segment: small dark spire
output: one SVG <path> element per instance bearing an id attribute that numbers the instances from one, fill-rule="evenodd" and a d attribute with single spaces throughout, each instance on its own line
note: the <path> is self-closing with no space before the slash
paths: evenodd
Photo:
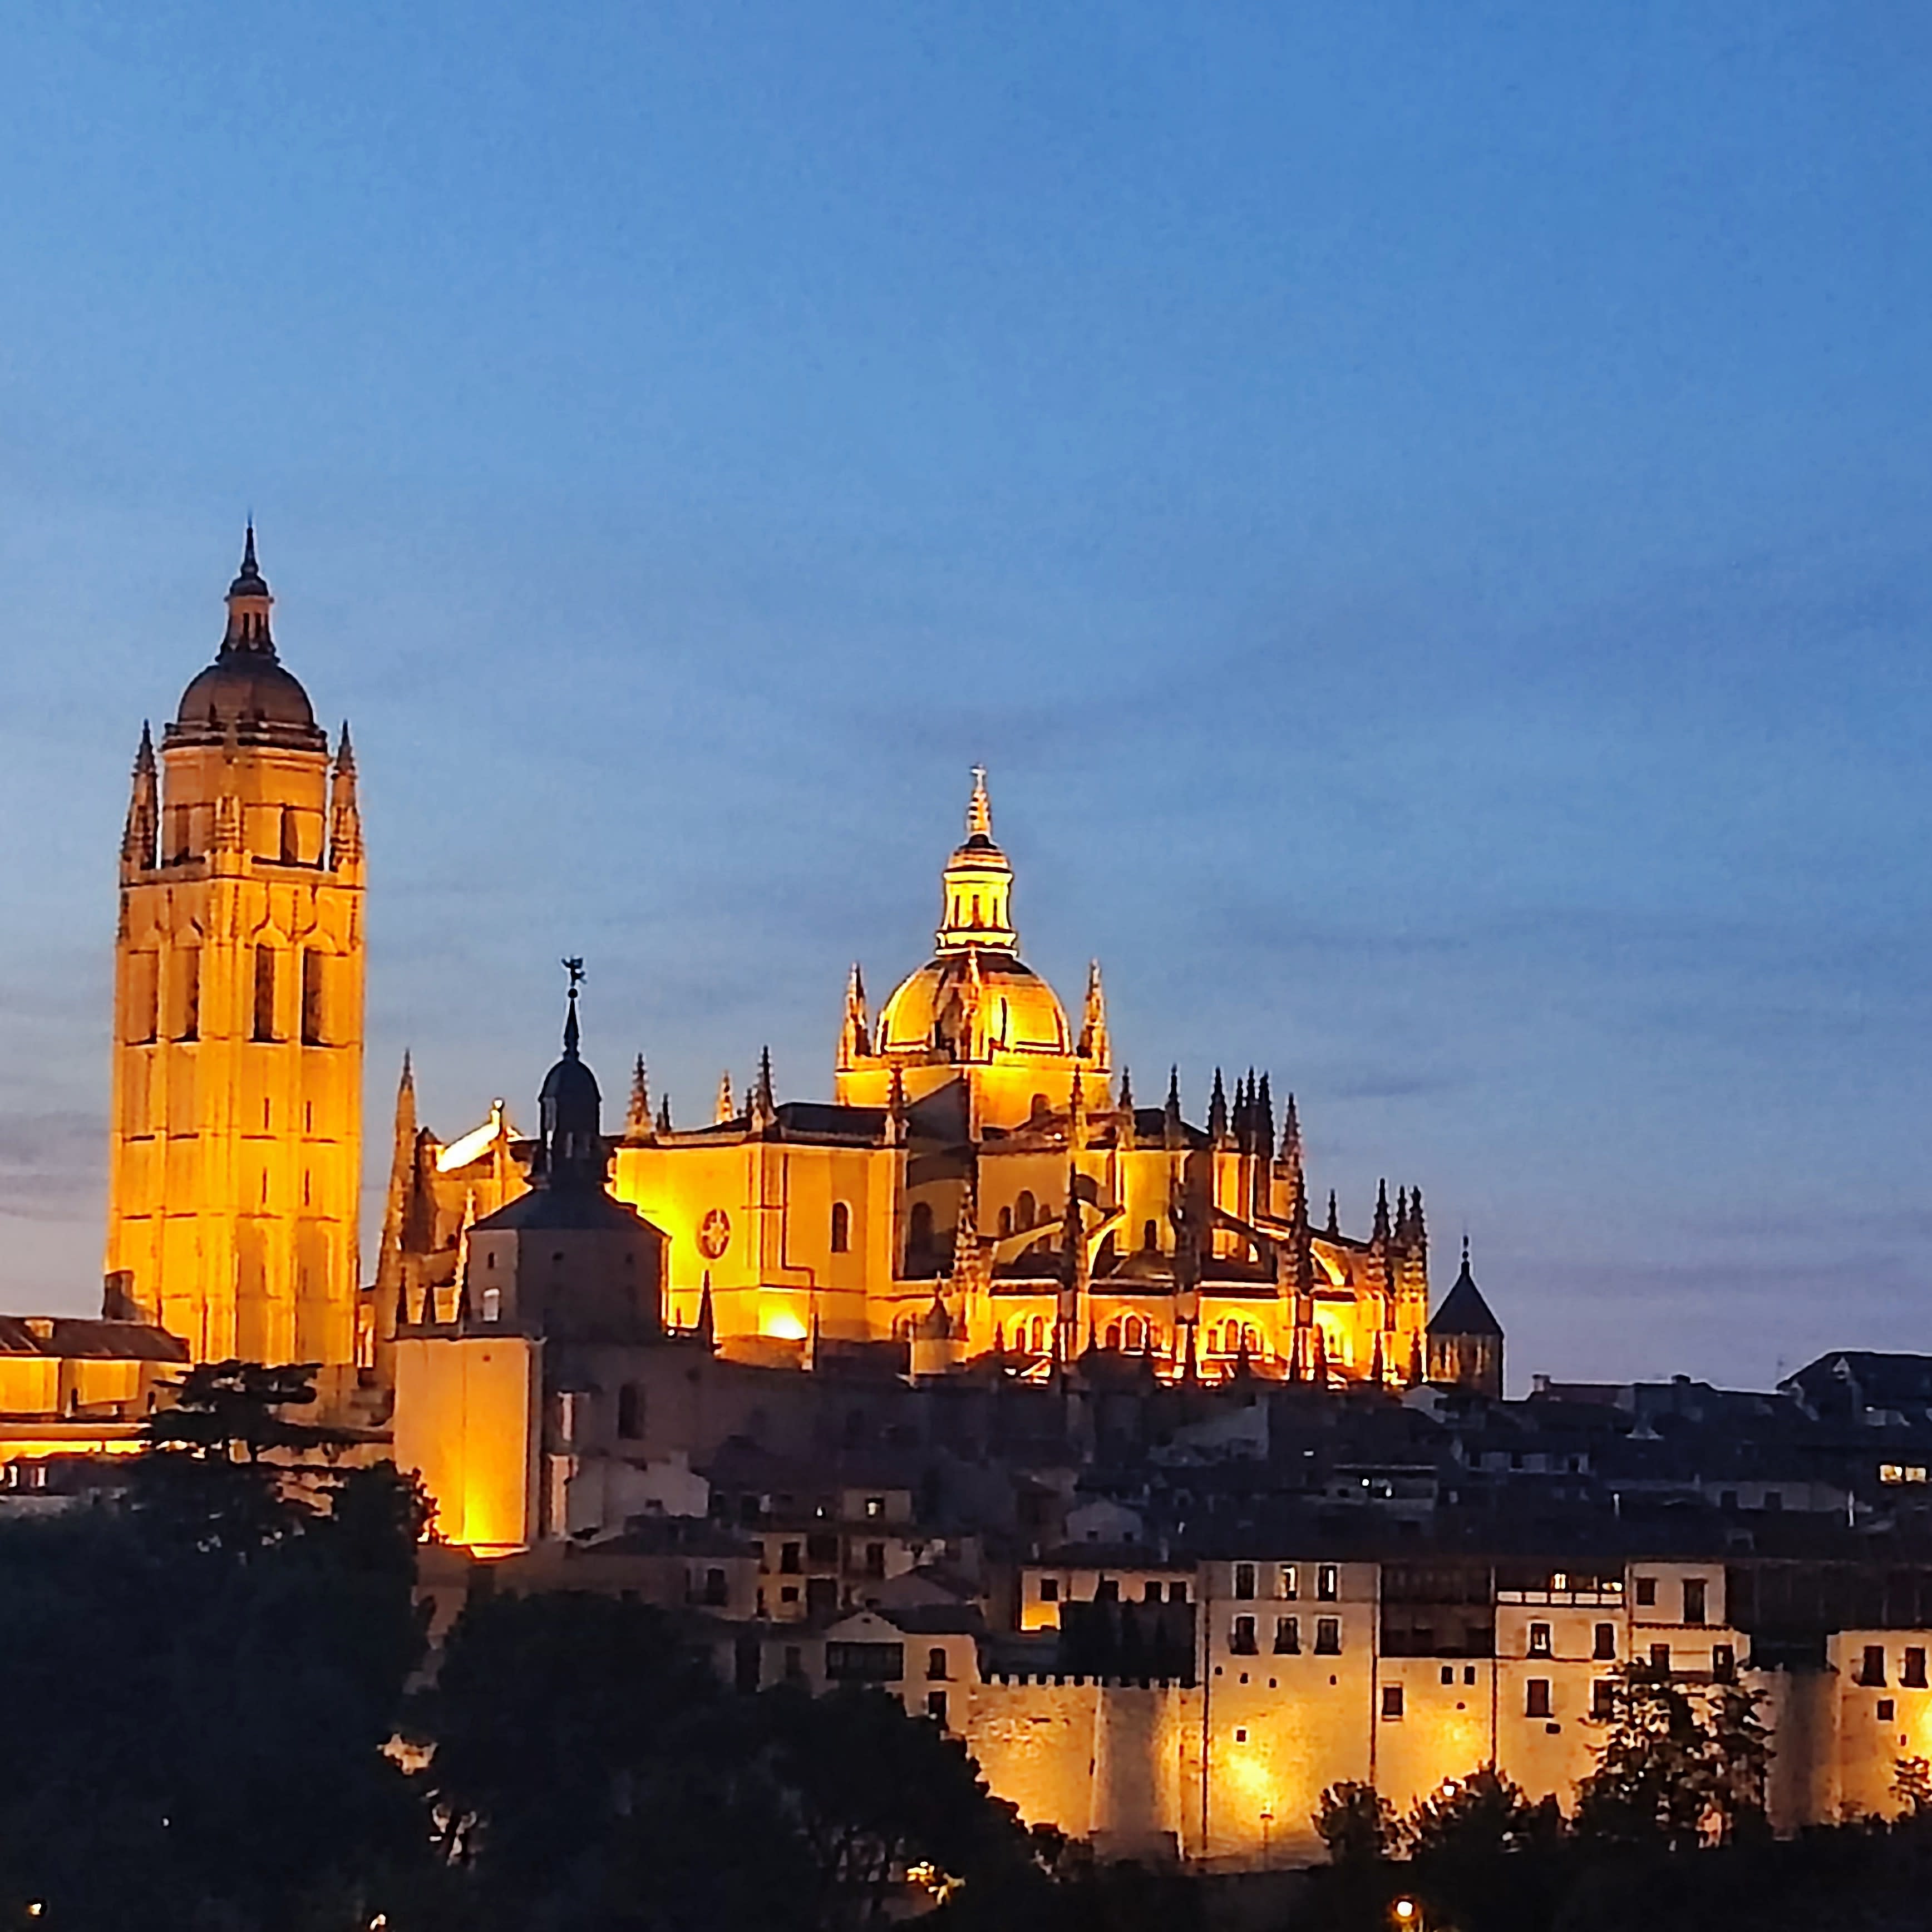
<path id="1" fill-rule="evenodd" d="M 561 962 L 568 976 L 567 1015 L 562 1035 L 562 1049 L 566 1058 L 577 1059 L 580 1038 L 578 1009 L 580 984 L 585 976 L 582 957 L 566 958 Z"/>
<path id="2" fill-rule="evenodd" d="M 1217 1147 L 1225 1144 L 1228 1137 L 1228 1112 L 1221 1070 L 1217 1066 L 1215 1071 L 1208 1111 L 1208 1130 L 1210 1141 Z"/>
<path id="3" fill-rule="evenodd" d="M 1134 1111 L 1130 1070 L 1124 1065 L 1121 1072 L 1118 1110 L 1130 1117 Z"/>
<path id="4" fill-rule="evenodd" d="M 651 1122 L 646 1062 L 641 1051 L 635 1056 L 626 1120 L 626 1130 L 641 1133 L 649 1131 Z"/>
<path id="5" fill-rule="evenodd" d="M 1421 1189 L 1418 1186 L 1412 1190 L 1410 1205 L 1410 1227 L 1409 1237 L 1412 1246 L 1419 1250 L 1426 1245 L 1426 1233 Z"/>
<path id="6" fill-rule="evenodd" d="M 247 520 L 244 537 L 244 548 L 240 574 L 243 577 L 260 578 L 260 574 L 256 558 L 255 535 L 251 513 Z"/>
<path id="7" fill-rule="evenodd" d="M 1269 1074 L 1264 1071 L 1260 1076 L 1256 1102 L 1256 1111 L 1254 1152 L 1264 1160 L 1270 1152 L 1274 1141 L 1274 1112 Z"/>
<path id="8" fill-rule="evenodd" d="M 1340 1232 L 1339 1222 L 1339 1208 L 1336 1191 L 1331 1188 L 1329 1197 L 1326 1234 L 1330 1239 L 1339 1239 Z"/>
<path id="9" fill-rule="evenodd" d="M 1380 1181 L 1372 1232 L 1372 1239 L 1386 1244 L 1390 1234 L 1390 1208 L 1384 1179 Z"/>
<path id="10" fill-rule="evenodd" d="M 1409 1210 L 1406 1186 L 1400 1185 L 1394 1221 L 1394 1238 L 1400 1243 L 1406 1243 L 1408 1237 Z"/>
<path id="11" fill-rule="evenodd" d="M 707 1268 L 704 1275 L 695 1334 L 698 1341 L 709 1350 L 716 1350 L 716 1324 L 710 1273 Z"/>
<path id="12" fill-rule="evenodd" d="M 668 1091 L 661 1099 L 657 1116 L 656 1130 L 662 1134 L 668 1134 L 673 1131 L 672 1118 L 670 1098 Z"/>
<path id="13" fill-rule="evenodd" d="M 1163 1118 L 1163 1144 L 1168 1150 L 1180 1148 L 1184 1141 L 1180 1096 L 1178 1082 L 1178 1064 L 1171 1067 L 1170 1083 L 1165 1104 Z"/>
<path id="14" fill-rule="evenodd" d="M 1304 1150 L 1295 1095 L 1291 1091 L 1287 1098 L 1278 1156 L 1283 1164 L 1298 1172 L 1303 1165 Z"/>

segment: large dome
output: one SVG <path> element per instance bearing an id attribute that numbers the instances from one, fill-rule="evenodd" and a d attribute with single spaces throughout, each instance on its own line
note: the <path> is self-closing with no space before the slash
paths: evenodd
<path id="1" fill-rule="evenodd" d="M 241 737 L 300 743 L 305 748 L 322 746 L 325 735 L 316 728 L 310 703 L 300 681 L 271 654 L 224 650 L 215 662 L 199 673 L 186 687 L 169 735 L 178 740 L 224 737 L 232 724 Z"/>
<path id="2" fill-rule="evenodd" d="M 278 662 L 269 620 L 274 598 L 258 566 L 252 520 L 246 532 L 242 567 L 226 593 L 226 632 L 214 662 L 195 676 L 187 687 L 166 737 L 172 744 L 220 742 L 232 734 L 241 742 L 326 752 L 327 737 L 316 725 L 310 703 L 300 682 Z"/>
<path id="3" fill-rule="evenodd" d="M 1068 1054 L 1072 1051 L 1071 1032 L 1064 1010 L 1050 986 L 1012 954 L 995 951 L 943 952 L 913 973 L 896 989 L 880 1013 L 875 1050 L 886 1054 L 955 1046 L 973 997 L 972 982 L 976 967 L 980 1024 L 983 1038 L 996 1058 L 1006 1053 Z"/>

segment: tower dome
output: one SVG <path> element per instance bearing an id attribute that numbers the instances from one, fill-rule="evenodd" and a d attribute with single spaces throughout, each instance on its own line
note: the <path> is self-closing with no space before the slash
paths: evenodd
<path id="1" fill-rule="evenodd" d="M 1012 866 L 994 838 L 984 767 L 975 767 L 963 838 L 942 868 L 940 916 L 934 955 L 900 982 L 880 1010 L 876 1028 L 868 1028 L 856 974 L 842 1040 L 837 1077 L 838 1094 L 848 1104 L 880 1105 L 895 1076 L 914 1100 L 962 1076 L 970 1084 L 974 1120 L 988 1125 L 1015 1126 L 1039 1111 L 1066 1106 L 1077 1066 L 1090 1083 L 1108 1074 L 1104 1030 L 1076 1035 L 1053 987 L 1021 959 L 1012 910 Z"/>
<path id="2" fill-rule="evenodd" d="M 580 1058 L 578 1002 L 581 960 L 565 962 L 571 976 L 561 1058 L 550 1067 L 540 1089 L 538 1143 L 531 1177 L 534 1184 L 556 1189 L 586 1187 L 602 1190 L 608 1171 L 608 1152 L 602 1136 L 600 1090 L 592 1072 Z"/>
<path id="3" fill-rule="evenodd" d="M 269 625 L 273 597 L 258 566 L 252 521 L 247 528 L 242 566 L 226 595 L 228 615 L 226 632 L 215 659 L 189 682 L 165 736 L 170 743 L 220 742 L 232 734 L 240 742 L 325 751 L 327 739 L 315 723 L 312 706 L 302 683 L 279 661 Z"/>

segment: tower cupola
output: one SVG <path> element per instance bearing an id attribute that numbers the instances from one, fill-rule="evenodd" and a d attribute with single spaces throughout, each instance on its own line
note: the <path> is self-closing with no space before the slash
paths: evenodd
<path id="1" fill-rule="evenodd" d="M 942 874 L 942 917 L 935 938 L 941 955 L 978 947 L 1009 952 L 1017 949 L 1018 936 L 1011 920 L 1010 899 L 1013 875 L 1010 862 L 992 838 L 991 810 L 984 766 L 976 766 L 966 817 L 966 838 L 952 854 Z"/>
<path id="2" fill-rule="evenodd" d="M 239 742 L 270 744 L 305 750 L 327 751 L 326 736 L 316 724 L 309 698 L 300 682 L 279 661 L 271 630 L 270 614 L 274 599 L 258 566 L 252 520 L 247 528 L 241 568 L 226 592 L 227 626 L 214 662 L 191 680 L 183 694 L 176 718 L 166 728 L 166 744 L 220 743 L 232 735 Z"/>
<path id="3" fill-rule="evenodd" d="M 563 962 L 570 977 L 561 1057 L 548 1071 L 540 1090 L 538 1143 L 530 1172 L 532 1184 L 559 1190 L 603 1189 L 608 1173 L 608 1154 L 601 1128 L 601 1093 L 592 1071 L 579 1054 L 578 989 L 584 974 L 580 958 Z"/>

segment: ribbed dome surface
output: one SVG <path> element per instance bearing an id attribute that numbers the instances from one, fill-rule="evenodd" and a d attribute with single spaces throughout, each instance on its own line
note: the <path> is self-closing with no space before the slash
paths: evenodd
<path id="1" fill-rule="evenodd" d="M 1052 987 L 1016 957 L 998 952 L 982 951 L 976 954 L 980 981 L 980 1022 L 996 1054 L 1002 1050 L 1066 1054 L 1072 1049 L 1066 1016 Z M 881 1010 L 877 1042 L 881 1052 L 916 1049 L 949 1040 L 969 990 L 969 955 L 962 952 L 936 956 L 903 981 Z"/>
<path id="2" fill-rule="evenodd" d="M 184 689 L 176 720 L 167 727 L 165 740 L 170 744 L 222 742 L 231 731 L 244 743 L 271 744 L 326 753 L 327 735 L 316 726 L 310 700 L 301 682 L 270 653 L 224 650 L 214 663 L 198 674 Z"/>

